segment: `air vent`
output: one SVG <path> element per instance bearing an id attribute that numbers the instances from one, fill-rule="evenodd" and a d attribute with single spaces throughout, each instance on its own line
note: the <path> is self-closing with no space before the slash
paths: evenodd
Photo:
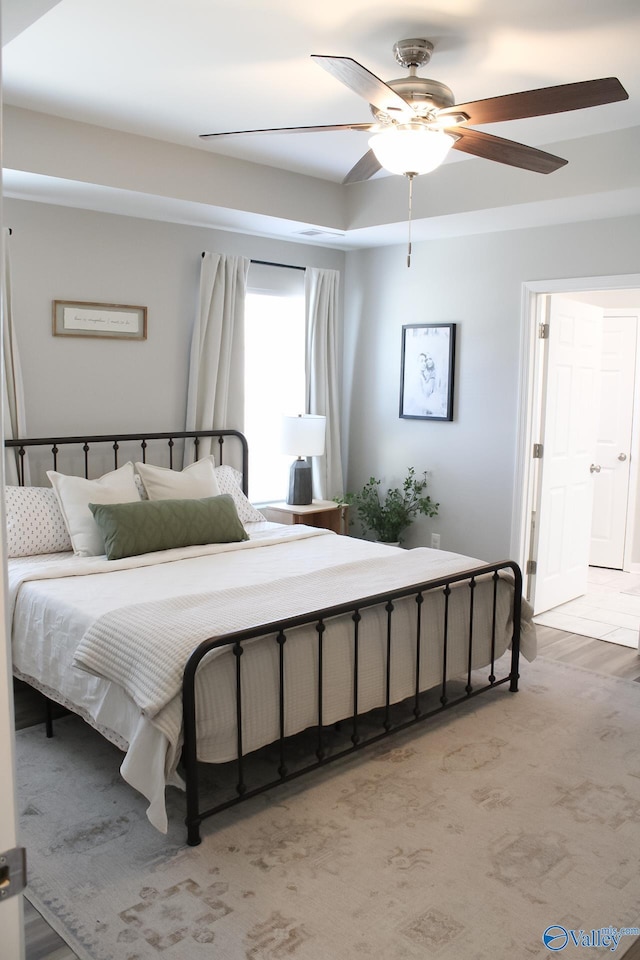
<path id="1" fill-rule="evenodd" d="M 346 235 L 341 232 L 326 231 L 315 228 L 310 228 L 306 230 L 300 231 L 296 234 L 300 236 L 313 237 L 323 236 L 330 237 L 343 237 Z"/>

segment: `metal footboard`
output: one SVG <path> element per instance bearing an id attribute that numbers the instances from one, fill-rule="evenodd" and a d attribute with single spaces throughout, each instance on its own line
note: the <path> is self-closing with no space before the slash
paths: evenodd
<path id="1" fill-rule="evenodd" d="M 390 592 L 371 596 L 353 603 L 331 607 L 204 641 L 191 653 L 183 674 L 183 721 L 184 739 L 182 759 L 186 784 L 186 808 L 187 844 L 200 844 L 200 827 L 203 820 L 241 802 L 368 746 L 495 687 L 508 683 L 511 692 L 518 690 L 522 585 L 521 569 L 512 561 L 501 561 Z M 237 750 L 234 795 L 208 807 L 201 806 L 197 735 L 196 675 L 202 662 L 212 651 L 229 648 L 235 659 L 235 698 Z M 242 695 L 244 646 L 258 638 L 277 643 L 279 731 L 275 775 L 256 787 L 248 788 L 245 777 L 244 721 Z M 316 748 L 308 763 L 293 770 L 289 769 L 287 758 L 290 737 L 285 735 L 286 700 L 285 693 L 285 646 L 291 630 L 310 625 L 316 630 L 317 698 Z M 353 711 L 344 721 L 350 732 L 348 745 L 328 755 L 325 746 L 323 659 L 323 642 L 328 620 L 336 617 L 350 618 L 352 622 Z M 359 709 L 359 675 L 360 627 L 363 611 L 373 607 L 383 608 L 386 616 L 385 702 L 382 706 L 378 729 L 366 731 L 363 723 L 365 716 Z M 398 602 L 413 597 L 416 604 L 415 671 L 414 691 L 408 706 L 408 717 L 394 722 L 392 717 L 391 684 L 394 615 Z M 444 598 L 442 625 L 442 664 L 435 705 L 424 705 L 420 679 L 421 658 L 423 654 L 422 613 L 425 596 L 439 590 Z M 466 681 L 461 693 L 453 689 L 456 685 L 448 675 L 450 644 L 449 605 L 453 587 L 466 584 L 470 591 L 468 630 L 466 641 Z M 502 575 L 507 574 L 513 585 L 513 627 L 509 673 L 496 678 L 496 628 L 498 583 Z M 472 665 L 478 639 L 474 613 L 474 594 L 480 580 L 492 581 L 490 656 L 487 679 L 479 681 L 479 673 Z"/>

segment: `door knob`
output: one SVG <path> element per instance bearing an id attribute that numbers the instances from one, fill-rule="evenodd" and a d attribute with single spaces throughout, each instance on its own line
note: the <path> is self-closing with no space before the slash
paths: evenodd
<path id="1" fill-rule="evenodd" d="M 590 473 L 600 473 L 601 470 L 601 466 L 592 463 L 590 466 Z"/>
<path id="2" fill-rule="evenodd" d="M 626 461 L 627 457 L 628 456 L 624 453 L 620 453 L 618 456 L 618 460 L 622 462 Z"/>

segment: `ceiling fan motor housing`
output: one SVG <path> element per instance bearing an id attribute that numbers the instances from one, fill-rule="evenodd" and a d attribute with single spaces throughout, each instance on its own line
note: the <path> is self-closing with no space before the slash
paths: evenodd
<path id="1" fill-rule="evenodd" d="M 409 76 L 387 81 L 387 85 L 411 106 L 416 117 L 433 120 L 437 111 L 445 107 L 454 106 L 455 100 L 452 91 L 445 85 L 434 80 L 416 76 L 417 68 L 429 63 L 434 47 L 432 42 L 423 38 L 411 38 L 398 41 L 393 46 L 393 52 L 397 62 L 409 70 Z M 372 104 L 371 111 L 377 122 L 385 124 L 397 118 Z"/>
<path id="2" fill-rule="evenodd" d="M 445 107 L 453 106 L 455 102 L 454 94 L 449 87 L 435 80 L 413 76 L 410 76 L 387 81 L 387 85 L 390 87 L 412 107 L 416 115 L 420 117 L 426 117 Z M 391 118 L 387 113 L 371 104 L 371 111 L 377 122 L 388 122 Z"/>

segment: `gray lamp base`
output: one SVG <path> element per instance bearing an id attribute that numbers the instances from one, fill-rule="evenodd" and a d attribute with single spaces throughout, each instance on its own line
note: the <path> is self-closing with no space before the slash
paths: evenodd
<path id="1" fill-rule="evenodd" d="M 307 505 L 312 503 L 312 472 L 310 463 L 305 459 L 296 459 L 293 463 L 290 470 L 290 479 L 288 496 L 286 502 L 291 505 Z"/>

